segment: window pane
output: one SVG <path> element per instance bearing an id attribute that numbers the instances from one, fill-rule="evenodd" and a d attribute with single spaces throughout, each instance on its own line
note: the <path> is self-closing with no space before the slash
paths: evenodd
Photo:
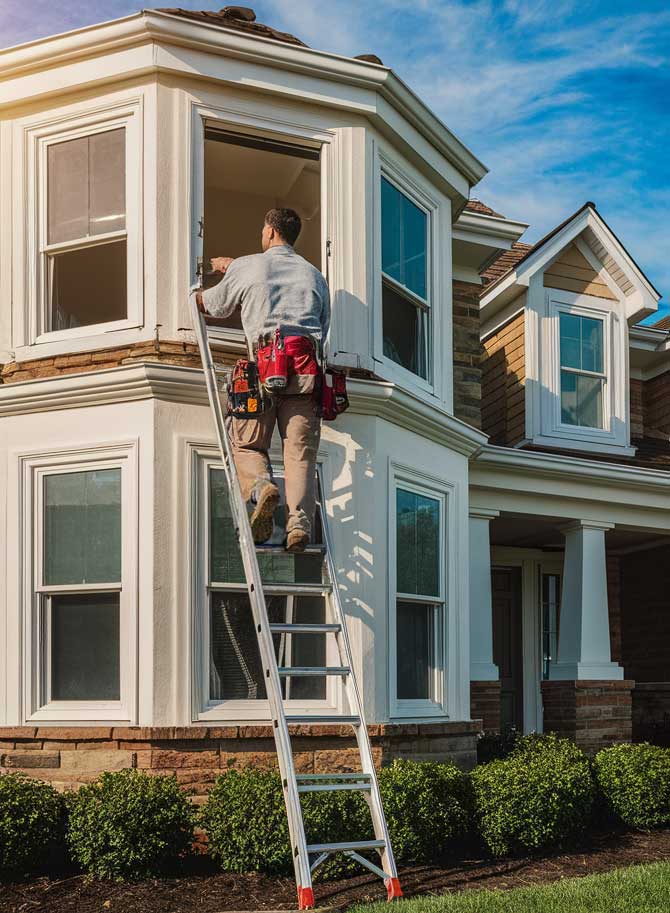
<path id="1" fill-rule="evenodd" d="M 603 369 L 603 324 L 601 320 L 560 312 L 560 340 L 561 366 L 587 371 L 602 373 Z"/>
<path id="2" fill-rule="evenodd" d="M 397 569 L 397 592 L 409 594 L 439 596 L 440 588 L 440 503 L 435 499 L 398 488 L 396 492 L 396 509 L 397 543 L 396 547 Z"/>
<path id="3" fill-rule="evenodd" d="M 47 151 L 47 235 L 49 244 L 58 243 L 125 228 L 125 130 L 122 128 L 50 145 Z"/>
<path id="4" fill-rule="evenodd" d="M 542 611 L 543 665 L 542 678 L 548 681 L 551 664 L 557 660 L 558 624 L 560 600 L 560 587 L 561 579 L 559 574 L 542 574 Z"/>
<path id="5" fill-rule="evenodd" d="M 56 331 L 120 320 L 127 318 L 127 291 L 126 240 L 60 253 L 49 257 L 50 311 L 50 330 Z"/>
<path id="6" fill-rule="evenodd" d="M 210 471 L 210 505 L 211 526 L 210 535 L 210 580 L 219 583 L 245 583 L 244 569 L 229 507 L 228 490 L 224 472 L 215 469 Z M 320 554 L 290 554 L 278 548 L 276 554 L 259 554 L 259 567 L 264 581 L 277 583 L 323 583 L 323 560 Z M 276 521 L 279 527 L 278 538 L 283 539 L 283 507 L 277 508 Z M 277 479 L 278 486 L 283 490 L 283 479 Z M 315 540 L 319 541 L 319 529 L 315 533 Z"/>
<path id="7" fill-rule="evenodd" d="M 125 229 L 125 129 L 118 129 L 89 136 L 89 233 L 93 235 Z"/>
<path id="8" fill-rule="evenodd" d="M 267 698 L 256 633 L 247 594 L 214 592 L 210 600 L 210 700 L 259 700 Z M 326 658 L 326 635 L 310 635 L 274 635 L 273 640 L 279 665 L 324 666 Z M 292 615 L 286 597 L 270 596 L 266 601 L 270 622 L 325 623 L 325 600 L 321 597 L 305 596 L 295 597 Z M 288 699 L 321 700 L 326 698 L 326 677 L 282 679 L 283 694 Z"/>
<path id="9" fill-rule="evenodd" d="M 603 392 L 603 380 L 600 378 L 561 371 L 561 419 L 563 423 L 582 427 L 603 428 L 603 412 L 602 408 Z"/>
<path id="10" fill-rule="evenodd" d="M 383 350 L 385 356 L 420 377 L 427 378 L 427 359 L 425 325 L 427 318 L 422 311 L 389 285 L 384 282 L 382 287 L 383 325 Z"/>
<path id="11" fill-rule="evenodd" d="M 51 699 L 56 701 L 82 700 L 120 700 L 120 615 L 118 594 L 87 594 L 51 597 Z"/>
<path id="12" fill-rule="evenodd" d="M 102 470 L 48 475 L 44 481 L 44 583 L 48 585 L 99 583 L 115 583 L 121 580 L 121 469 Z"/>
<path id="13" fill-rule="evenodd" d="M 404 194 L 386 179 L 382 177 L 381 198 L 382 222 L 382 271 L 396 280 L 425 300 L 427 296 L 427 215 Z"/>
<path id="14" fill-rule="evenodd" d="M 398 601 L 397 608 L 397 698 L 401 700 L 435 699 L 434 689 L 435 671 L 435 644 L 436 640 L 435 617 L 437 610 L 434 606 Z"/>

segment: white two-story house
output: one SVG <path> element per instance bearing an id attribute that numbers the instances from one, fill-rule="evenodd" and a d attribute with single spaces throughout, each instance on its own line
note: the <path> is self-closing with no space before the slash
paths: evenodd
<path id="1" fill-rule="evenodd" d="M 486 282 L 505 262 L 514 266 L 524 228 L 469 199 L 487 169 L 374 54 L 348 58 L 309 49 L 299 39 L 260 24 L 246 8 L 228 7 L 218 13 L 156 9 L 0 52 L 0 366 L 0 506 L 4 518 L 0 562 L 0 768 L 25 770 L 66 787 L 120 766 L 177 772 L 182 782 L 204 792 L 222 767 L 275 762 L 263 683 L 188 306 L 188 291 L 209 257 L 258 251 L 263 213 L 277 204 L 297 208 L 305 224 L 297 250 L 325 273 L 334 300 L 329 360 L 349 372 L 351 409 L 323 431 L 320 458 L 338 575 L 376 759 L 381 764 L 396 756 L 448 758 L 472 765 L 481 727 L 560 728 L 548 707 L 574 704 L 584 687 L 631 701 L 630 674 L 603 648 L 613 622 L 603 587 L 605 563 L 668 539 L 668 468 L 641 468 L 627 384 L 651 385 L 668 370 L 666 331 L 629 328 L 656 308 L 659 296 L 592 208 L 586 209 L 496 282 Z M 263 569 L 268 582 L 298 582 L 315 587 L 288 606 L 285 597 L 271 597 L 270 612 L 305 621 L 325 620 L 317 567 L 310 556 L 272 556 Z M 301 771 L 350 766 L 351 732 L 323 722 L 301 730 L 294 746 Z M 546 282 L 563 240 L 584 256 L 609 296 Z M 322 718 L 340 707 L 339 686 L 318 680 L 290 683 L 287 698 L 296 711 Z M 217 330 L 216 356 L 228 364 L 244 350 L 238 318 Z M 498 380 L 491 380 L 495 348 L 520 321 L 524 328 Z M 329 645 L 295 636 L 291 649 L 302 664 L 323 664 Z M 496 411 L 501 389 L 513 399 L 500 430 Z M 661 421 L 655 441 L 667 451 L 668 429 Z"/>

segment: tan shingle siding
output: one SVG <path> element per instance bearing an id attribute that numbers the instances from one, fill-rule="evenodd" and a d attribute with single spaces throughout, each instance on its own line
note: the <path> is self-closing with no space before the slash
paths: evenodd
<path id="1" fill-rule="evenodd" d="M 482 364 L 482 427 L 494 444 L 514 445 L 525 438 L 525 313 L 521 312 L 512 318 L 484 342 L 484 358 Z"/>

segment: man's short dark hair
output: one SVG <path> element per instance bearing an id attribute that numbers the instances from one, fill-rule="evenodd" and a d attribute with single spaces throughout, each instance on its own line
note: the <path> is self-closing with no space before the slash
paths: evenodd
<path id="1" fill-rule="evenodd" d="M 281 237 L 285 241 L 292 246 L 296 243 L 302 227 L 300 217 L 295 210 L 288 208 L 275 208 L 268 211 L 265 217 L 265 223 L 274 229 Z"/>

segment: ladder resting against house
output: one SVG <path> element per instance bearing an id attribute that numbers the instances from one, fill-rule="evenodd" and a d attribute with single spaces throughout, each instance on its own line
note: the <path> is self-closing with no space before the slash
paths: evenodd
<path id="1" fill-rule="evenodd" d="M 255 546 L 235 466 L 219 393 L 221 375 L 227 373 L 214 364 L 205 319 L 191 296 L 192 314 L 229 495 L 230 510 L 239 543 L 270 711 L 287 814 L 300 910 L 314 907 L 312 875 L 331 855 L 342 854 L 354 859 L 384 880 L 389 900 L 402 895 L 380 795 L 361 698 L 354 675 L 350 645 L 335 575 L 331 542 L 323 497 L 323 483 L 320 475 L 318 504 L 323 543 L 308 550 L 321 555 L 323 566 L 322 583 L 263 586 L 258 556 L 278 551 L 277 546 Z M 300 799 L 302 793 L 353 790 L 363 792 L 371 813 L 375 839 L 340 842 L 307 843 Z M 325 724 L 351 725 L 356 738 L 360 760 L 360 771 L 348 773 L 297 774 L 294 767 L 289 726 L 295 724 Z M 294 678 L 332 676 L 341 681 L 348 709 L 347 714 L 335 713 L 324 716 L 287 714 L 284 702 L 289 694 L 289 682 Z M 292 665 L 286 642 L 295 635 L 326 635 L 335 639 L 340 664 L 331 666 Z M 322 595 L 326 601 L 326 622 L 318 624 L 294 623 L 294 598 L 306 593 Z M 266 588 L 269 594 L 286 596 L 287 615 L 282 622 L 271 622 L 266 601 Z M 379 865 L 362 854 L 371 852 L 379 854 Z M 247 667 L 243 656 L 237 657 L 243 670 Z M 275 654 L 275 638 L 279 638 L 279 652 Z M 237 652 L 243 654 L 242 647 L 237 643 Z"/>

